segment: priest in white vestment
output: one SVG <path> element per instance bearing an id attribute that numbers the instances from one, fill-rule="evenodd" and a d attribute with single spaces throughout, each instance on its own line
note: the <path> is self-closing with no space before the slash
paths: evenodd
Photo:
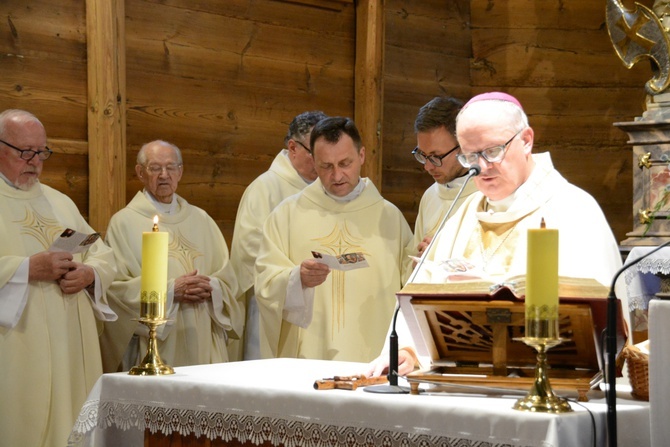
<path id="1" fill-rule="evenodd" d="M 299 192 L 314 181 L 317 177 L 313 158 L 309 147 L 311 130 L 317 122 L 327 116 L 321 111 L 308 111 L 297 115 L 291 122 L 284 142 L 286 146 L 275 158 L 269 169 L 258 177 L 246 188 L 239 205 L 236 218 L 231 248 L 231 262 L 235 270 L 240 290 L 246 297 L 246 322 L 243 341 L 243 355 L 233 352 L 232 346 L 239 344 L 236 340 L 228 347 L 232 360 L 244 359 L 251 360 L 260 359 L 259 330 L 259 314 L 253 287 L 254 275 L 254 268 L 262 236 L 262 225 L 272 210 L 284 199 Z"/>
<path id="2" fill-rule="evenodd" d="M 412 152 L 417 161 L 424 165 L 424 169 L 436 181 L 424 193 L 420 202 L 414 229 L 414 246 L 417 250 L 417 256 L 421 255 L 432 239 L 444 217 L 453 204 L 453 214 L 467 197 L 478 190 L 472 180 L 466 184 L 457 202 L 453 203 L 465 181 L 468 170 L 459 163 L 456 157 L 459 148 L 455 135 L 455 119 L 463 103 L 456 98 L 440 96 L 433 99 L 420 108 L 414 123 L 417 145 Z"/>
<path id="3" fill-rule="evenodd" d="M 411 264 L 408 254 L 411 249 L 411 231 L 401 212 L 392 204 L 384 200 L 372 182 L 359 176 L 365 155 L 357 129 L 350 119 L 339 117 L 322 119 L 312 130 L 311 141 L 318 179 L 300 193 L 286 199 L 270 214 L 263 227 L 263 237 L 256 265 L 255 289 L 259 307 L 261 354 L 264 358 L 286 357 L 368 362 L 380 352 L 396 302 L 395 293 L 399 290 Z M 336 257 L 348 253 L 362 253 L 370 267 L 346 271 L 334 270 L 314 258 L 312 251 Z"/>
<path id="4" fill-rule="evenodd" d="M 448 221 L 411 277 L 413 283 L 442 283 L 453 279 L 459 264 L 468 268 L 467 274 L 501 280 L 505 278 L 526 272 L 527 229 L 539 228 L 543 219 L 547 228 L 559 229 L 559 276 L 595 279 L 604 285 L 609 286 L 615 273 L 622 265 L 618 247 L 605 216 L 594 198 L 583 190 L 571 184 L 548 163 L 548 157 L 532 157 L 534 132 L 521 105 L 516 98 L 502 92 L 493 92 L 476 96 L 467 103 L 457 117 L 457 138 L 460 145 L 459 161 L 467 168 L 477 163 L 482 171 L 474 180 L 479 192 L 472 194 Z M 400 375 L 410 372 L 416 364 L 416 358 L 410 347 L 400 350 Z M 388 354 L 383 353 L 372 365 L 373 374 L 380 374 L 388 364 Z M 400 344 L 412 338 L 407 335 L 398 337 Z M 402 330 L 403 323 L 399 317 L 399 325 Z"/>
<path id="5" fill-rule="evenodd" d="M 126 370 L 139 363 L 146 353 L 148 329 L 132 319 L 139 318 L 140 304 L 142 232 L 151 230 L 154 216 L 159 216 L 159 230 L 169 232 L 167 317 L 170 321 L 157 330 L 159 352 L 164 362 L 172 366 L 216 363 L 228 361 L 227 339 L 242 336 L 244 312 L 233 269 L 229 261 L 227 245 L 216 223 L 204 210 L 190 204 L 175 192 L 183 172 L 181 152 L 176 146 L 160 140 L 145 144 L 137 155 L 136 173 L 145 186 L 127 206 L 111 218 L 105 241 L 114 251 L 119 272 L 109 290 L 111 306 L 119 316 L 118 322 L 106 325 L 101 339 L 105 372 Z"/>
<path id="6" fill-rule="evenodd" d="M 47 139 L 44 127 L 34 115 L 20 110 L 6 110 L 0 114 L 0 221 L 3 241 L 0 245 L 0 444 L 8 446 L 64 446 L 82 405 L 94 384 L 102 373 L 102 368 L 96 320 L 112 320 L 116 317 L 107 305 L 105 293 L 115 274 L 112 251 L 99 240 L 82 253 L 49 250 L 55 240 L 68 229 L 85 234 L 94 233 L 72 201 L 67 196 L 39 182 L 44 162 L 52 153 L 46 145 Z"/>

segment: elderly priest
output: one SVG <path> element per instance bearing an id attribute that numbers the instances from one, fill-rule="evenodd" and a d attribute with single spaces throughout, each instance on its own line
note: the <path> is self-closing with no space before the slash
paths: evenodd
<path id="1" fill-rule="evenodd" d="M 170 321 L 157 331 L 159 352 L 164 361 L 173 366 L 223 362 L 228 360 L 226 341 L 231 337 L 237 338 L 242 334 L 244 319 L 243 304 L 236 299 L 239 295 L 233 268 L 229 262 L 227 246 L 218 226 L 205 211 L 190 204 L 175 192 L 183 172 L 182 152 L 174 145 L 160 140 L 145 144 L 137 155 L 136 174 L 144 185 L 144 190 L 137 193 L 130 203 L 112 217 L 107 232 L 106 241 L 114 250 L 118 268 L 118 273 L 110 289 L 110 305 L 120 315 L 117 322 L 106 325 L 101 338 L 105 371 L 126 370 L 137 364 L 146 351 L 148 330 L 132 319 L 139 318 L 142 257 L 142 232 L 151 230 L 154 216 L 158 215 L 161 230 L 169 232 L 167 317 Z"/>
<path id="2" fill-rule="evenodd" d="M 51 155 L 44 127 L 34 115 L 22 110 L 6 110 L 0 114 L 0 220 L 2 239 L 0 253 L 0 444 L 8 446 L 64 446 L 81 406 L 102 371 L 96 319 L 109 320 L 117 318 L 106 305 L 105 291 L 114 277 L 114 259 L 111 250 L 98 240 L 82 253 L 49 250 L 60 235 L 73 235 L 74 231 L 89 235 L 94 233 L 71 200 L 63 194 L 41 183 L 39 179 L 44 163 Z"/>

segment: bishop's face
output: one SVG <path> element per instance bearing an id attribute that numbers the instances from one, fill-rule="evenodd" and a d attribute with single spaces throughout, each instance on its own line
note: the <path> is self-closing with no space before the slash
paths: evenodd
<path id="1" fill-rule="evenodd" d="M 315 165 L 318 176 L 326 190 L 331 194 L 338 197 L 343 197 L 352 192 L 359 182 L 361 169 L 365 159 L 365 148 L 363 147 L 358 151 L 352 139 L 347 134 L 343 133 L 338 142 L 334 144 L 327 141 L 323 138 L 317 139 L 314 143 L 314 155 Z"/>
<path id="2" fill-rule="evenodd" d="M 0 142 L 0 172 L 13 184 L 20 189 L 28 190 L 36 183 L 43 169 L 43 161 L 36 155 L 29 160 L 22 159 L 20 151 Z M 42 124 L 37 121 L 18 122 L 10 119 L 5 125 L 5 130 L 0 139 L 20 149 L 38 152 L 47 150 L 46 143 L 46 132 Z"/>

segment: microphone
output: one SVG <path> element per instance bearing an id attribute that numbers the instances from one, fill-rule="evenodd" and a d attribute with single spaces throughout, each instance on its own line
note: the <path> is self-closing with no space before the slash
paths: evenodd
<path id="1" fill-rule="evenodd" d="M 398 336 L 396 330 L 396 322 L 400 307 L 398 302 L 395 308 L 393 316 L 391 333 L 389 337 L 389 352 L 388 385 L 378 385 L 365 387 L 364 391 L 377 393 L 398 394 L 405 394 L 409 392 L 407 388 L 398 385 L 398 372 L 399 365 L 398 352 L 399 348 L 398 343 Z M 464 182 L 439 225 L 433 237 L 423 253 L 409 280 L 406 284 L 413 282 L 437 236 L 444 226 L 452 211 L 455 205 L 458 201 L 468 182 L 471 178 L 480 174 L 482 168 L 477 164 L 472 164 L 469 170 Z"/>
<path id="2" fill-rule="evenodd" d="M 669 240 L 644 255 L 619 269 L 613 278 L 608 296 L 607 311 L 607 325 L 605 330 L 606 336 L 606 378 L 607 384 L 606 391 L 607 413 L 607 423 L 608 445 L 611 447 L 617 447 L 617 428 L 616 405 L 616 356 L 617 314 L 615 286 L 617 280 L 620 275 L 629 268 L 656 252 L 670 244 Z"/>

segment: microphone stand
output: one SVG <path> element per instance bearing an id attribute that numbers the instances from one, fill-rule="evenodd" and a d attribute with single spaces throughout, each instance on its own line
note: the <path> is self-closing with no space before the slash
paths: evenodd
<path id="1" fill-rule="evenodd" d="M 389 339 L 389 352 L 388 385 L 378 385 L 365 387 L 364 391 L 376 393 L 397 394 L 406 394 L 410 391 L 405 387 L 399 386 L 398 383 L 399 354 L 398 337 L 396 330 L 396 324 L 397 318 L 400 308 L 399 303 L 396 304 L 392 321 L 392 327 Z M 409 280 L 406 284 L 412 283 L 421 267 L 437 236 L 442 229 L 471 177 L 477 176 L 481 171 L 481 167 L 474 163 L 469 169 L 464 182 L 445 215 L 441 221 L 433 237 L 423 253 Z"/>
<path id="2" fill-rule="evenodd" d="M 607 311 L 606 344 L 606 352 L 607 356 L 606 367 L 606 377 L 607 385 L 606 390 L 607 412 L 607 423 L 608 445 L 611 447 L 617 447 L 617 427 L 616 404 L 616 356 L 617 314 L 615 286 L 617 280 L 620 275 L 629 268 L 656 252 L 670 244 L 669 240 L 646 254 L 624 266 L 616 273 L 612 281 L 610 291 L 608 296 Z"/>

